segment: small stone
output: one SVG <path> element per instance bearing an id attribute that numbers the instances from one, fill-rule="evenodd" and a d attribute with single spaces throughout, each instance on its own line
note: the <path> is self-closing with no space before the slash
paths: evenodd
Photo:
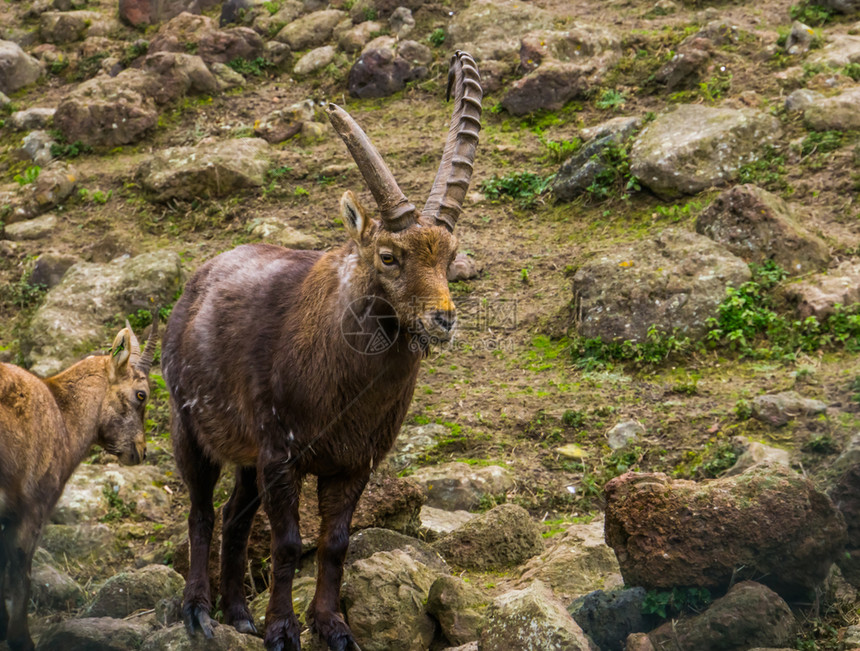
<path id="1" fill-rule="evenodd" d="M 725 472 L 723 476 L 730 476 L 739 475 L 758 463 L 769 463 L 790 467 L 790 454 L 788 451 L 768 446 L 759 442 L 740 438 L 740 444 L 745 448 L 738 458 L 735 464 Z"/>
<path id="2" fill-rule="evenodd" d="M 818 400 L 804 398 L 794 391 L 786 391 L 781 393 L 758 396 L 752 402 L 752 416 L 756 419 L 776 427 L 782 426 L 800 416 L 813 416 L 826 412 L 827 404 Z"/>
<path id="3" fill-rule="evenodd" d="M 803 111 L 817 101 L 823 99 L 823 95 L 810 89 L 802 88 L 792 92 L 786 97 L 784 105 L 787 112 Z"/>
<path id="4" fill-rule="evenodd" d="M 633 420 L 617 423 L 607 434 L 609 447 L 614 450 L 619 450 L 627 447 L 636 442 L 644 435 L 646 430 L 640 422 Z"/>
<path id="5" fill-rule="evenodd" d="M 325 67 L 334 61 L 336 53 L 334 46 L 328 45 L 311 50 L 297 61 L 293 68 L 293 73 L 297 75 L 307 75 L 317 71 Z"/>
<path id="6" fill-rule="evenodd" d="M 461 510 L 450 511 L 425 505 L 421 509 L 420 517 L 421 523 L 421 527 L 419 533 L 423 538 L 429 542 L 433 542 L 440 537 L 457 529 L 476 517 L 476 515 L 467 511 Z"/>
<path id="7" fill-rule="evenodd" d="M 794 21 L 786 41 L 785 47 L 788 54 L 793 55 L 803 54 L 808 51 L 815 37 L 815 33 L 812 28 L 799 21 Z"/>
<path id="8" fill-rule="evenodd" d="M 4 238 L 14 241 L 36 240 L 44 238 L 52 234 L 57 225 L 57 219 L 55 215 L 47 214 L 31 220 L 23 221 L 11 224 L 5 227 Z"/>
<path id="9" fill-rule="evenodd" d="M 12 127 L 17 130 L 24 130 L 45 129 L 51 122 L 56 109 L 54 108 L 33 108 L 13 113 L 10 117 L 10 122 Z"/>
<path id="10" fill-rule="evenodd" d="M 450 264 L 447 271 L 447 278 L 449 282 L 466 281 L 477 277 L 479 272 L 473 259 L 464 253 L 458 253 L 454 260 Z"/>
<path id="11" fill-rule="evenodd" d="M 402 39 L 411 33 L 415 26 L 415 20 L 410 9 L 402 6 L 395 9 L 389 18 L 389 25 L 392 33 L 399 38 Z"/>

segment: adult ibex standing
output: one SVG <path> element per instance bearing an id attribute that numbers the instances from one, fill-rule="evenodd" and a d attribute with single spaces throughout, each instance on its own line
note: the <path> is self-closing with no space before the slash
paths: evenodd
<path id="1" fill-rule="evenodd" d="M 142 355 L 137 340 L 130 326 L 122 329 L 115 338 L 111 354 L 87 357 L 56 376 L 43 380 L 16 366 L 0 363 L 0 641 L 7 640 L 11 651 L 30 651 L 33 647 L 27 624 L 31 563 L 39 534 L 72 473 L 96 442 L 118 457 L 123 464 L 138 464 L 145 455 L 144 410 L 149 390 L 148 377 L 155 350 L 157 325 L 155 323 Z"/>
<path id="2" fill-rule="evenodd" d="M 302 478 L 309 473 L 317 476 L 321 525 L 316 592 L 308 611 L 309 626 L 335 651 L 358 648 L 339 610 L 339 594 L 352 514 L 372 470 L 392 446 L 411 401 L 420 361 L 430 340 L 449 340 L 455 317 L 445 273 L 458 248 L 454 229 L 471 177 L 480 126 L 482 92 L 477 68 L 470 55 L 457 51 L 452 60 L 448 92 L 453 88 L 456 103 L 442 161 L 424 210 L 418 215 L 367 136 L 345 111 L 330 103 L 328 117 L 347 145 L 380 209 L 380 220 L 372 219 L 349 190 L 341 198 L 341 213 L 351 241 L 327 253 L 288 250 L 268 245 L 246 245 L 220 255 L 201 267 L 174 308 L 165 335 L 163 368 L 171 393 L 172 434 L 176 461 L 190 492 L 190 566 L 184 596 L 183 615 L 189 632 L 212 636 L 211 603 L 207 566 L 214 520 L 212 494 L 223 463 L 236 465 L 236 485 L 223 511 L 220 588 L 225 621 L 244 633 L 256 630 L 242 589 L 248 533 L 261 496 L 272 527 L 273 586 L 266 616 L 266 649 L 298 651 L 300 630 L 292 602 L 292 582 L 302 548 L 298 504 Z"/>

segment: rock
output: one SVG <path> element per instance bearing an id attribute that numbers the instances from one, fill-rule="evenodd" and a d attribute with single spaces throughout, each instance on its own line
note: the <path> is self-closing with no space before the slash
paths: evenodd
<path id="1" fill-rule="evenodd" d="M 367 559 L 357 561 L 346 570 L 342 596 L 345 613 L 357 643 L 365 651 L 425 651 L 432 641 L 435 627 L 433 622 L 424 610 L 429 591 L 437 576 L 436 572 L 414 560 L 401 550 L 379 552 Z"/>
<path id="2" fill-rule="evenodd" d="M 256 135 L 273 144 L 282 142 L 298 134 L 301 130 L 303 123 L 314 119 L 314 101 L 309 99 L 295 104 L 286 109 L 280 109 L 273 111 L 255 123 L 254 131 Z"/>
<path id="3" fill-rule="evenodd" d="M 24 52 L 18 44 L 11 41 L 0 40 L 0 93 L 12 93 L 36 81 L 43 73 L 42 67 L 37 60 Z"/>
<path id="4" fill-rule="evenodd" d="M 22 139 L 20 151 L 35 164 L 43 168 L 48 167 L 52 160 L 51 147 L 57 143 L 47 131 L 36 130 L 29 133 Z"/>
<path id="5" fill-rule="evenodd" d="M 387 18 L 401 5 L 410 10 L 414 11 L 420 8 L 425 4 L 426 0 L 359 0 L 355 2 L 350 10 L 350 16 L 353 22 L 357 23 L 368 19 L 368 16 L 374 14 L 382 18 Z"/>
<path id="6" fill-rule="evenodd" d="M 265 173 L 269 169 L 272 152 L 267 142 L 257 138 L 241 138 L 223 141 L 203 143 L 196 147 L 174 147 L 158 152 L 139 166 L 136 172 L 136 177 L 146 191 L 150 193 L 153 201 L 161 202 L 177 199 L 191 200 L 196 198 L 225 196 L 237 190 L 262 186 L 265 180 Z"/>
<path id="7" fill-rule="evenodd" d="M 396 55 L 389 49 L 370 49 L 364 51 L 359 59 L 352 67 L 348 75 L 347 84 L 351 96 L 361 98 L 373 98 L 384 97 L 404 89 L 407 82 L 422 78 L 427 74 L 426 68 L 422 66 L 415 67 L 405 59 Z"/>
<path id="8" fill-rule="evenodd" d="M 155 522 L 163 522 L 169 518 L 171 498 L 161 487 L 170 480 L 159 467 L 149 465 L 125 466 L 115 463 L 102 465 L 81 464 L 69 479 L 51 517 L 51 521 L 58 524 L 73 524 L 98 521 L 111 510 L 105 492 L 109 490 L 139 515 Z"/>
<path id="9" fill-rule="evenodd" d="M 625 651 L 655 651 L 654 647 L 651 643 L 646 633 L 634 633 L 629 636 L 626 643 Z"/>
<path id="10" fill-rule="evenodd" d="M 534 71 L 514 83 L 509 91 L 502 99 L 501 104 L 503 108 L 513 115 L 520 116 L 539 110 L 555 111 L 560 109 L 569 101 L 584 96 L 588 89 L 593 88 L 597 80 L 598 73 L 602 75 L 605 70 L 597 70 L 591 67 L 572 63 L 562 63 L 554 61 L 547 61 Z"/>
<path id="11" fill-rule="evenodd" d="M 447 272 L 447 281 L 452 282 L 465 281 L 470 280 L 479 276 L 479 271 L 473 259 L 464 253 L 458 253 L 455 258 L 449 266 Z"/>
<path id="12" fill-rule="evenodd" d="M 208 95 L 216 92 L 219 87 L 217 81 L 200 56 L 182 53 L 166 52 L 156 52 L 144 58 L 143 69 L 153 74 L 155 79 L 159 79 L 159 85 L 157 89 L 153 89 L 152 95 L 157 103 L 164 104 L 186 94 L 203 94 Z"/>
<path id="13" fill-rule="evenodd" d="M 780 466 L 758 466 L 743 474 L 700 483 L 670 479 L 661 473 L 627 473 L 606 484 L 606 541 L 615 550 L 626 585 L 663 589 L 678 586 L 699 586 L 723 590 L 733 581 L 752 575 L 787 597 L 805 595 L 823 580 L 833 562 L 840 554 L 846 539 L 844 520 L 827 496 L 816 490 L 812 483 L 791 470 Z"/>
<path id="14" fill-rule="evenodd" d="M 613 450 L 619 450 L 629 446 L 637 441 L 644 435 L 646 431 L 644 427 L 640 422 L 633 420 L 629 420 L 617 424 L 610 429 L 607 436 L 609 447 Z"/>
<path id="15" fill-rule="evenodd" d="M 728 182 L 737 177 L 739 166 L 757 159 L 761 148 L 781 135 L 780 122 L 773 116 L 750 109 L 730 109 L 685 104 L 661 114 L 639 134 L 630 152 L 631 171 L 641 182 L 663 198 L 668 199 L 684 194 L 695 194 L 712 186 Z"/>
<path id="16" fill-rule="evenodd" d="M 785 48 L 788 54 L 793 55 L 803 54 L 808 51 L 815 37 L 815 31 L 807 25 L 799 21 L 795 20 L 792 24 L 791 30 L 788 36 L 785 44 Z"/>
<path id="17" fill-rule="evenodd" d="M 333 62 L 336 55 L 336 51 L 334 46 L 328 45 L 311 50 L 299 59 L 295 64 L 293 68 L 293 73 L 297 75 L 308 75 L 321 69 Z"/>
<path id="18" fill-rule="evenodd" d="M 511 472 L 499 466 L 471 466 L 462 462 L 452 462 L 417 470 L 410 478 L 416 482 L 427 492 L 427 505 L 448 510 L 470 510 L 478 508 L 484 499 L 504 494 L 515 485 Z"/>
<path id="19" fill-rule="evenodd" d="M 311 13 L 301 17 L 288 24 L 275 36 L 275 40 L 287 44 L 293 52 L 322 46 L 331 39 L 334 28 L 348 15 L 344 11 L 329 9 Z"/>
<path id="20" fill-rule="evenodd" d="M 80 84 L 61 100 L 54 117 L 54 123 L 69 143 L 79 141 L 90 146 L 114 147 L 139 141 L 157 125 L 158 115 L 152 96 L 160 83 L 154 75 L 131 69 L 122 72 L 114 78 L 96 77 Z"/>
<path id="21" fill-rule="evenodd" d="M 684 41 L 670 60 L 661 67 L 655 75 L 655 81 L 665 85 L 667 93 L 678 89 L 695 87 L 707 72 L 712 58 L 712 46 L 708 40 L 697 38 L 690 41 Z"/>
<path id="22" fill-rule="evenodd" d="M 827 44 L 822 48 L 809 56 L 808 61 L 815 64 L 821 64 L 833 68 L 839 68 L 852 63 L 860 63 L 860 35 L 836 34 L 830 33 L 827 38 Z"/>
<path id="23" fill-rule="evenodd" d="M 448 574 L 450 570 L 444 560 L 431 546 L 422 540 L 387 529 L 372 527 L 358 531 L 351 535 L 345 565 L 349 566 L 358 561 L 366 559 L 379 552 L 401 550 L 414 560 L 432 569 L 440 574 Z"/>
<path id="24" fill-rule="evenodd" d="M 78 262 L 81 262 L 79 258 L 73 255 L 54 252 L 49 251 L 39 255 L 35 262 L 32 273 L 29 280 L 29 284 L 43 286 L 49 289 L 59 284 L 68 269 Z"/>
<path id="25" fill-rule="evenodd" d="M 9 119 L 12 127 L 17 130 L 24 130 L 45 129 L 51 122 L 56 109 L 52 108 L 32 108 L 25 110 L 17 111 L 11 115 Z"/>
<path id="26" fill-rule="evenodd" d="M 470 52 L 479 63 L 486 59 L 502 60 L 515 58 L 520 48 L 520 35 L 536 30 L 550 28 L 553 23 L 552 15 L 544 9 L 531 5 L 527 5 L 511 0 L 476 0 L 455 14 L 448 26 L 448 37 L 451 45 L 451 49 L 460 49 Z"/>
<path id="27" fill-rule="evenodd" d="M 814 102 L 804 111 L 804 119 L 809 128 L 818 131 L 836 130 L 845 131 L 860 129 L 860 86 L 845 91 L 838 95 L 821 99 Z"/>
<path id="28" fill-rule="evenodd" d="M 48 551 L 57 563 L 65 563 L 67 558 L 73 558 L 80 563 L 98 560 L 101 564 L 117 556 L 117 542 L 113 533 L 106 524 L 59 525 L 49 524 L 44 527 L 39 543 L 44 549 Z"/>
<path id="29" fill-rule="evenodd" d="M 787 391 L 779 393 L 757 396 L 752 403 L 752 416 L 758 420 L 775 427 L 783 426 L 799 416 L 813 416 L 824 412 L 827 408 L 827 404 L 821 401 L 805 398 L 793 391 Z"/>
<path id="30" fill-rule="evenodd" d="M 214 62 L 209 65 L 209 68 L 216 80 L 219 90 L 222 91 L 243 86 L 245 82 L 243 75 L 237 72 L 225 64 Z"/>
<path id="31" fill-rule="evenodd" d="M 485 595 L 458 577 L 450 576 L 441 576 L 431 586 L 427 601 L 427 612 L 438 620 L 445 638 L 452 644 L 461 645 L 478 639 L 485 620 L 485 612 L 488 602 Z"/>
<path id="32" fill-rule="evenodd" d="M 31 597 L 38 611 L 55 610 L 68 612 L 77 609 L 85 603 L 87 595 L 83 588 L 75 581 L 65 573 L 60 571 L 48 563 L 40 563 L 34 562 L 31 578 Z"/>
<path id="33" fill-rule="evenodd" d="M 394 10 L 389 18 L 389 26 L 391 31 L 397 38 L 402 39 L 409 35 L 413 30 L 415 26 L 415 20 L 410 9 L 406 7 L 400 6 Z"/>
<path id="34" fill-rule="evenodd" d="M 363 50 L 365 46 L 371 39 L 374 33 L 378 33 L 382 31 L 382 24 L 375 21 L 366 21 L 353 26 L 349 22 L 350 28 L 340 32 L 337 36 L 338 45 L 344 52 L 353 53 Z"/>
<path id="35" fill-rule="evenodd" d="M 854 463 L 839 473 L 828 491 L 828 495 L 844 517 L 847 527 L 848 540 L 847 547 L 852 550 L 860 548 L 860 522 L 857 518 L 860 513 L 860 492 L 858 488 L 860 484 L 860 464 Z"/>
<path id="36" fill-rule="evenodd" d="M 387 460 L 394 469 L 398 472 L 412 464 L 439 441 L 449 436 L 450 430 L 443 425 L 435 423 L 431 423 L 423 425 L 411 426 L 407 425 L 403 426 L 396 440 L 393 448 L 389 453 Z"/>
<path id="37" fill-rule="evenodd" d="M 298 576 L 294 578 L 292 593 L 293 608 L 302 627 L 307 625 L 307 609 L 313 598 L 316 586 L 316 578 L 311 576 L 302 577 Z M 267 588 L 249 603 L 249 608 L 258 631 L 265 631 L 265 615 L 270 599 L 270 590 Z M 303 638 L 302 640 L 302 650 L 307 649 Z M 326 647 L 319 651 L 329 651 Z M 312 651 L 317 647 L 310 647 Z"/>
<path id="38" fill-rule="evenodd" d="M 126 647 L 126 649 L 135 648 L 140 648 L 140 651 L 191 651 L 201 648 L 201 642 L 196 642 L 197 638 L 191 639 L 182 623 L 177 623 L 165 629 L 160 630 L 150 635 L 141 647 Z M 263 641 L 260 637 L 242 634 L 229 625 L 221 625 L 214 628 L 214 635 L 212 639 L 205 640 L 205 650 L 210 651 L 265 651 Z"/>
<path id="39" fill-rule="evenodd" d="M 860 1 L 856 0 L 822 0 L 821 5 L 836 12 L 846 14 L 851 14 L 860 11 Z"/>
<path id="40" fill-rule="evenodd" d="M 496 598 L 487 611 L 487 623 L 482 632 L 479 644 L 480 651 L 509 651 L 513 649 L 563 649 L 567 651 L 599 651 L 548 588 L 541 581 L 536 581 L 530 586 L 522 590 L 508 592 Z"/>
<path id="41" fill-rule="evenodd" d="M 830 256 L 827 245 L 818 237 L 810 233 L 800 225 L 797 212 L 781 198 L 754 185 L 747 184 L 734 187 L 720 194 L 712 204 L 698 216 L 696 223 L 696 231 L 711 238 L 745 261 L 760 264 L 771 259 L 792 275 L 801 275 L 824 268 L 829 264 Z"/>
<path id="42" fill-rule="evenodd" d="M 801 282 L 785 285 L 782 293 L 788 303 L 794 306 L 798 316 L 803 319 L 813 316 L 822 321 L 836 312 L 836 305 L 850 306 L 860 301 L 860 263 L 855 263 L 849 260 L 842 263 L 835 269 L 826 274 L 818 274 L 811 276 Z"/>
<path id="43" fill-rule="evenodd" d="M 396 51 L 398 56 L 406 60 L 415 67 L 424 66 L 429 66 L 434 60 L 433 54 L 429 47 L 423 44 L 413 40 L 401 40 L 397 42 Z"/>
<path id="44" fill-rule="evenodd" d="M 184 12 L 199 14 L 202 8 L 212 6 L 212 2 L 205 0 L 119 0 L 119 17 L 122 22 L 133 27 L 143 27 L 167 21 Z"/>
<path id="45" fill-rule="evenodd" d="M 191 49 L 206 63 L 216 62 L 225 64 L 235 59 L 240 58 L 250 61 L 262 56 L 264 48 L 263 40 L 255 31 L 247 27 L 233 27 L 221 30 L 217 26 L 214 20 L 206 16 L 181 13 L 162 26 L 150 43 L 148 51 L 152 53 L 165 52 L 186 53 Z"/>
<path id="46" fill-rule="evenodd" d="M 52 234 L 57 225 L 57 219 L 55 215 L 47 214 L 31 220 L 14 223 L 5 227 L 4 238 L 9 240 L 16 241 L 35 240 L 44 238 Z"/>
<path id="47" fill-rule="evenodd" d="M 823 95 L 810 89 L 802 88 L 792 92 L 786 97 L 784 105 L 787 112 L 803 111 L 818 100 L 823 98 Z"/>
<path id="48" fill-rule="evenodd" d="M 581 139 L 585 142 L 610 136 L 614 136 L 617 141 L 622 141 L 634 133 L 641 125 L 642 119 L 638 117 L 628 117 L 623 116 L 612 118 L 592 127 L 584 128 L 580 130 Z"/>
<path id="49" fill-rule="evenodd" d="M 159 600 L 180 595 L 185 585 L 184 578 L 172 569 L 163 565 L 149 565 L 140 569 L 121 572 L 107 580 L 99 589 L 84 615 L 86 617 L 110 617 L 121 619 L 136 611 L 152 609 Z"/>
<path id="50" fill-rule="evenodd" d="M 147 623 L 131 620 L 120 620 L 108 617 L 103 618 L 69 619 L 61 623 L 51 625 L 40 634 L 38 651 L 126 651 L 140 648 L 151 629 Z"/>
<path id="51" fill-rule="evenodd" d="M 567 609 L 586 635 L 603 651 L 624 651 L 625 642 L 630 634 L 646 631 L 651 627 L 648 618 L 642 614 L 643 603 L 647 593 L 641 586 L 628 589 L 619 588 L 609 591 L 597 590 L 575 600 Z"/>
<path id="52" fill-rule="evenodd" d="M 272 216 L 252 220 L 251 224 L 250 235 L 259 237 L 269 243 L 295 249 L 315 249 L 319 243 L 314 236 L 299 231 L 277 217 Z"/>
<path id="53" fill-rule="evenodd" d="M 525 563 L 515 583 L 515 587 L 525 587 L 537 579 L 548 585 L 558 597 L 567 602 L 574 598 L 598 589 L 613 589 L 622 585 L 619 565 L 614 552 L 604 541 L 603 519 L 597 518 L 589 524 L 571 524 L 564 534 L 547 539 L 548 550 Z"/>
<path id="54" fill-rule="evenodd" d="M 180 259 L 175 252 L 163 250 L 127 259 L 121 259 L 108 264 L 78 263 L 67 272 L 61 283 L 48 292 L 43 303 L 32 319 L 29 334 L 28 350 L 34 361 L 33 372 L 45 376 L 57 372 L 75 360 L 77 351 L 94 349 L 103 341 L 104 325 L 111 318 L 156 305 L 168 304 L 182 287 L 183 275 Z"/>
<path id="55" fill-rule="evenodd" d="M 41 14 L 39 30 L 42 40 L 46 42 L 60 45 L 82 40 L 88 36 L 106 36 L 120 26 L 112 19 L 105 19 L 100 12 L 80 10 L 76 11 L 45 12 Z"/>
<path id="56" fill-rule="evenodd" d="M 292 52 L 289 47 L 285 44 L 274 41 L 268 41 L 264 46 L 264 52 L 263 57 L 275 70 L 283 72 L 289 69 L 292 64 Z"/>
<path id="57" fill-rule="evenodd" d="M 775 448 L 758 442 L 740 438 L 739 442 L 742 446 L 743 451 L 738 458 L 734 465 L 723 473 L 723 476 L 735 476 L 741 474 L 757 464 L 764 463 L 777 465 L 781 465 L 786 467 L 790 467 L 790 453 L 786 450 Z"/>
<path id="58" fill-rule="evenodd" d="M 433 546 L 447 562 L 465 568 L 477 570 L 498 569 L 517 565 L 542 552 L 544 548 L 543 540 L 536 524 L 522 507 L 511 504 L 502 504 L 476 517 L 450 533 L 440 538 Z"/>
<path id="59" fill-rule="evenodd" d="M 420 533 L 425 540 L 432 542 L 436 540 L 441 536 L 457 529 L 475 517 L 476 515 L 464 510 L 459 510 L 451 511 L 424 505 L 421 510 L 421 526 Z"/>
<path id="60" fill-rule="evenodd" d="M 717 599 L 703 614 L 666 623 L 647 635 L 655 648 L 660 649 L 670 645 L 677 648 L 704 651 L 728 650 L 741 651 L 757 646 L 781 647 L 795 642 L 795 620 L 790 608 L 780 596 L 765 586 L 751 581 L 743 581 L 733 586 L 724 597 Z"/>
<path id="61" fill-rule="evenodd" d="M 648 331 L 652 326 L 665 333 L 678 332 L 693 339 L 703 336 L 708 330 L 708 319 L 717 315 L 728 285 L 737 287 L 750 279 L 750 270 L 744 262 L 707 238 L 687 231 L 669 228 L 654 239 L 645 239 L 628 246 L 618 246 L 612 251 L 583 264 L 574 276 L 573 285 L 575 312 L 579 334 L 587 338 L 600 338 L 606 342 L 625 340 L 641 342 L 646 340 Z"/>
<path id="62" fill-rule="evenodd" d="M 56 207 L 71 195 L 77 183 L 76 172 L 72 167 L 62 163 L 56 163 L 40 171 L 36 180 L 21 187 L 9 202 L 10 211 L 5 218 L 8 233 L 8 225 L 24 220 L 31 219 Z"/>

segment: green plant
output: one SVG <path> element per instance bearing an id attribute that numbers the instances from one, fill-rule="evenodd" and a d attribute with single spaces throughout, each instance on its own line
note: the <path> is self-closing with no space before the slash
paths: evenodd
<path id="1" fill-rule="evenodd" d="M 842 146 L 845 135 L 842 131 L 830 130 L 810 133 L 803 141 L 801 147 L 801 154 L 804 158 L 816 153 L 826 153 L 834 151 L 838 149 Z"/>
<path id="2" fill-rule="evenodd" d="M 53 60 L 48 67 L 48 70 L 51 75 L 58 76 L 69 66 L 69 59 L 64 56 L 60 55 L 57 59 Z"/>
<path id="3" fill-rule="evenodd" d="M 309 191 L 301 186 L 297 186 L 294 190 L 294 196 L 298 198 L 305 198 L 310 195 Z"/>
<path id="4" fill-rule="evenodd" d="M 70 144 L 66 143 L 64 137 L 61 132 L 56 131 L 52 135 L 57 142 L 51 144 L 50 150 L 52 157 L 66 159 L 75 158 L 84 153 L 90 153 L 93 151 L 91 147 L 78 140 Z"/>
<path id="5" fill-rule="evenodd" d="M 103 487 L 102 494 L 108 505 L 108 512 L 98 520 L 103 523 L 123 520 L 135 514 L 136 510 L 136 504 L 125 502 L 111 485 L 106 483 Z"/>
<path id="6" fill-rule="evenodd" d="M 440 27 L 433 30 L 429 36 L 428 40 L 433 46 L 437 47 L 441 47 L 444 43 L 446 39 L 446 34 L 444 29 Z"/>
<path id="7" fill-rule="evenodd" d="M 41 166 L 30 166 L 25 169 L 23 173 L 13 175 L 13 180 L 17 182 L 21 186 L 31 184 L 35 182 L 39 176 L 41 170 Z"/>
<path id="8" fill-rule="evenodd" d="M 139 39 L 128 46 L 125 50 L 121 59 L 124 66 L 126 67 L 139 57 L 142 56 L 148 52 L 149 42 L 143 39 Z"/>
<path id="9" fill-rule="evenodd" d="M 113 194 L 113 190 L 110 190 L 106 193 L 100 190 L 91 191 L 85 188 L 81 188 L 78 192 L 78 195 L 82 201 L 94 203 L 102 205 L 106 204 Z"/>
<path id="10" fill-rule="evenodd" d="M 363 11 L 363 17 L 365 21 L 373 21 L 377 19 L 378 13 L 376 9 L 372 7 L 365 7 Z"/>
<path id="11" fill-rule="evenodd" d="M 571 140 L 554 141 L 546 138 L 542 135 L 539 137 L 541 144 L 545 147 L 546 151 L 541 161 L 560 164 L 579 151 L 582 146 L 581 138 L 575 137 Z"/>
<path id="12" fill-rule="evenodd" d="M 642 613 L 648 615 L 655 615 L 665 619 L 688 610 L 699 611 L 712 602 L 709 589 L 697 587 L 683 588 L 676 587 L 669 591 L 651 590 L 647 592 L 642 605 Z"/>
<path id="13" fill-rule="evenodd" d="M 589 198 L 593 201 L 603 201 L 615 197 L 626 199 L 634 192 L 638 192 L 641 188 L 638 178 L 631 173 L 627 144 L 620 144 L 611 140 L 601 151 L 595 154 L 592 158 L 602 163 L 591 184 L 586 189 Z"/>
<path id="14" fill-rule="evenodd" d="M 279 0 L 267 0 L 262 3 L 262 5 L 270 15 L 274 15 L 280 10 L 281 6 Z"/>
<path id="15" fill-rule="evenodd" d="M 241 57 L 237 57 L 226 64 L 235 71 L 246 76 L 265 76 L 268 70 L 273 68 L 274 64 L 262 57 L 258 57 L 252 60 L 248 60 Z"/>
<path id="16" fill-rule="evenodd" d="M 658 329 L 656 325 L 652 325 L 647 332 L 645 340 L 639 343 L 629 340 L 620 340 L 605 342 L 599 338 L 588 339 L 582 338 L 572 340 L 571 351 L 574 365 L 585 370 L 594 370 L 604 368 L 608 362 L 631 362 L 637 365 L 654 365 L 662 363 L 671 356 L 691 351 L 692 345 L 688 337 L 678 337 L 676 333 L 665 333 Z"/>
<path id="17" fill-rule="evenodd" d="M 733 410 L 738 420 L 748 420 L 752 415 L 752 406 L 749 401 L 743 399 L 739 399 L 735 404 L 734 410 Z"/>
<path id="18" fill-rule="evenodd" d="M 831 19 L 833 15 L 832 10 L 817 4 L 806 2 L 801 2 L 790 7 L 789 11 L 791 18 L 814 27 L 823 25 Z"/>
<path id="19" fill-rule="evenodd" d="M 787 190 L 788 186 L 784 179 L 787 172 L 785 165 L 785 156 L 781 154 L 772 145 L 766 145 L 757 159 L 743 165 L 739 169 L 739 182 L 757 184 L 771 190 Z"/>
<path id="20" fill-rule="evenodd" d="M 691 201 L 682 205 L 660 206 L 656 206 L 654 210 L 656 214 L 676 221 L 680 221 L 698 212 L 702 209 L 702 203 L 698 201 Z"/>
<path id="21" fill-rule="evenodd" d="M 824 435 L 815 436 L 809 439 L 803 446 L 804 451 L 819 454 L 827 454 L 832 453 L 838 450 L 837 444 L 829 434 L 822 434 Z"/>
<path id="22" fill-rule="evenodd" d="M 78 81 L 88 79 L 94 76 L 100 71 L 102 61 L 109 56 L 107 52 L 100 52 L 93 55 L 82 58 L 78 63 L 73 78 Z"/>
<path id="23" fill-rule="evenodd" d="M 41 302 L 47 291 L 47 286 L 39 284 L 30 284 L 29 279 L 32 272 L 32 268 L 34 260 L 25 265 L 25 269 L 18 281 L 0 285 L 0 305 L 5 305 L 12 306 L 19 309 L 24 309 L 36 306 Z"/>
<path id="24" fill-rule="evenodd" d="M 587 420 L 587 415 L 585 412 L 574 410 L 566 410 L 562 416 L 562 423 L 569 427 L 578 428 L 582 428 L 585 424 Z"/>
<path id="25" fill-rule="evenodd" d="M 849 77 L 856 82 L 860 82 L 860 63 L 856 63 L 852 62 L 844 66 L 842 70 L 843 74 Z"/>
<path id="26" fill-rule="evenodd" d="M 620 110 L 626 104 L 626 93 L 612 89 L 605 89 L 600 96 L 595 102 L 595 106 L 599 109 L 604 110 Z"/>
<path id="27" fill-rule="evenodd" d="M 519 207 L 524 209 L 532 207 L 536 204 L 540 195 L 544 193 L 549 186 L 553 177 L 543 177 L 533 172 L 520 172 L 506 175 L 501 177 L 496 175 L 482 182 L 480 189 L 487 197 L 493 200 L 510 199 L 517 201 Z"/>

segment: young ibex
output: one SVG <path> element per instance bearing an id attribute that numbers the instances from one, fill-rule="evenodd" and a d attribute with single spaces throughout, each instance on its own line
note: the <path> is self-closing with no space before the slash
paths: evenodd
<path id="1" fill-rule="evenodd" d="M 128 465 L 139 463 L 145 457 L 144 410 L 149 391 L 148 377 L 156 345 L 156 324 L 142 354 L 136 337 L 128 324 L 116 335 L 111 354 L 87 357 L 56 376 L 43 380 L 16 366 L 0 363 L 0 641 L 7 640 L 11 651 L 30 651 L 33 647 L 27 623 L 31 562 L 38 538 L 69 477 L 96 442 Z"/>
<path id="2" fill-rule="evenodd" d="M 172 435 L 176 461 L 190 492 L 190 566 L 184 596 L 183 615 L 189 632 L 212 636 L 210 589 L 207 568 L 214 517 L 212 494 L 223 463 L 236 465 L 236 485 L 223 513 L 221 556 L 221 608 L 227 623 L 246 633 L 255 630 L 243 590 L 247 537 L 261 497 L 272 527 L 273 586 L 266 616 L 266 649 L 298 651 L 300 630 L 291 599 L 293 577 L 301 554 L 298 501 L 302 479 L 307 473 L 317 475 L 320 522 L 317 588 L 308 612 L 310 626 L 335 651 L 358 648 L 339 610 L 339 594 L 352 514 L 371 472 L 392 446 L 411 401 L 420 362 L 431 340 L 448 341 L 456 317 L 445 274 L 458 249 L 454 229 L 471 177 L 480 124 L 482 90 L 476 64 L 468 54 L 456 52 L 449 75 L 449 98 L 453 85 L 456 104 L 442 161 L 424 210 L 418 214 L 363 131 L 344 110 L 330 103 L 328 117 L 347 145 L 380 209 L 380 220 L 372 219 L 349 190 L 341 198 L 341 213 L 351 241 L 327 253 L 289 250 L 267 245 L 245 245 L 205 263 L 188 284 L 168 323 L 164 344 L 164 373 L 171 392 Z"/>

